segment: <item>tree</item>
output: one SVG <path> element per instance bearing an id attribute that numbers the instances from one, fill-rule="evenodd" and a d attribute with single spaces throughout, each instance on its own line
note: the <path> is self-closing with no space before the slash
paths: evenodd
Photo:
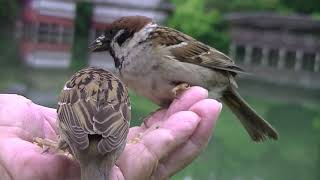
<path id="1" fill-rule="evenodd" d="M 77 70 L 78 69 L 82 68 L 87 65 L 88 57 L 88 48 L 89 34 L 91 23 L 91 22 L 93 7 L 92 3 L 88 2 L 77 2 L 76 9 L 76 15 L 74 33 L 74 37 L 72 50 L 72 54 L 71 69 Z"/>
<path id="2" fill-rule="evenodd" d="M 190 0 L 186 1 L 180 0 L 174 0 L 176 7 L 174 14 L 170 17 L 168 23 L 167 21 L 168 26 L 175 28 L 203 42 L 223 51 L 227 50 L 228 44 L 228 37 L 225 31 L 225 25 L 222 18 L 221 13 L 215 9 L 206 10 L 205 4 L 205 0 Z"/>

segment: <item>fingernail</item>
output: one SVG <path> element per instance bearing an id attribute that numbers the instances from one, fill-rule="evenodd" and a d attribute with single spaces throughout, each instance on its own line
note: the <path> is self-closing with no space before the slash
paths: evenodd
<path id="1" fill-rule="evenodd" d="M 223 105 L 221 102 L 217 101 L 219 104 L 219 113 L 222 111 Z"/>
<path id="2" fill-rule="evenodd" d="M 218 112 L 219 114 L 222 110 L 223 106 L 223 104 L 217 100 L 213 99 L 211 100 L 214 100 L 217 105 L 219 108 L 218 107 Z"/>

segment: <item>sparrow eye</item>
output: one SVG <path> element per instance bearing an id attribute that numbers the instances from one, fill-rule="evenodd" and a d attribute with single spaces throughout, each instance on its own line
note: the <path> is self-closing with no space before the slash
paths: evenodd
<path id="1" fill-rule="evenodd" d="M 117 29 L 111 29 L 105 32 L 105 36 L 111 39 L 115 36 L 118 31 Z"/>

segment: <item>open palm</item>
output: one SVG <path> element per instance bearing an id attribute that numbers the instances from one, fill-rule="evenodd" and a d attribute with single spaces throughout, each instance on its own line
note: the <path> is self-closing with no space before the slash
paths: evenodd
<path id="1" fill-rule="evenodd" d="M 211 135 L 214 124 L 221 110 L 221 104 L 214 100 L 207 99 L 208 93 L 205 89 L 198 87 L 192 87 L 179 98 L 174 101 L 169 108 L 158 111 L 149 117 L 148 121 L 139 127 L 131 127 L 128 139 L 132 141 L 138 137 L 141 139 L 135 143 L 128 143 L 124 151 L 113 168 L 112 179 L 140 180 L 147 179 L 166 179 L 168 178 L 192 162 L 200 153 L 207 143 Z M 48 138 L 53 140 L 57 140 L 57 131 L 55 122 L 57 117 L 56 110 L 38 105 L 20 95 L 0 95 L 0 175 L 3 180 L 52 180 L 60 179 L 65 180 L 80 179 L 80 169 L 78 163 L 61 154 L 46 153 L 42 154 L 42 149 L 38 146 L 32 143 L 34 137 Z"/>

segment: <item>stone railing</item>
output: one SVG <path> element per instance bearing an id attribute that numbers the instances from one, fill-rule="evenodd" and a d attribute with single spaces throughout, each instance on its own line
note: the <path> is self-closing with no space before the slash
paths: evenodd
<path id="1" fill-rule="evenodd" d="M 320 21 L 304 16 L 285 16 L 269 13 L 234 13 L 225 16 L 230 26 L 231 43 L 229 49 L 229 55 L 236 63 L 255 75 L 253 76 L 247 76 L 247 78 L 262 80 L 266 80 L 270 82 L 285 85 L 294 85 L 306 88 L 320 88 Z"/>

